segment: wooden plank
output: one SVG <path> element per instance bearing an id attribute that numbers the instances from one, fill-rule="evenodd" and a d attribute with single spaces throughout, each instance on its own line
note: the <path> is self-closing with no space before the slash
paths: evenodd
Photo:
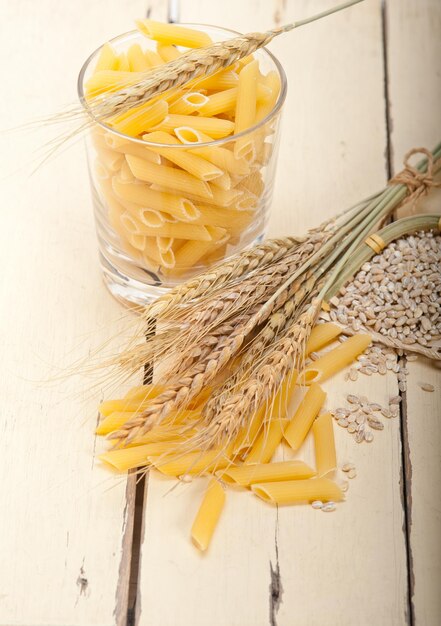
<path id="1" fill-rule="evenodd" d="M 406 623 L 407 593 L 406 555 L 403 530 L 404 517 L 400 496 L 401 447 L 398 421 L 392 421 L 371 445 L 357 446 L 343 430 L 336 433 L 340 461 L 352 460 L 357 464 L 358 478 L 351 485 L 347 500 L 331 518 L 307 507 L 289 508 L 278 511 L 255 500 L 248 494 L 229 492 L 226 509 L 208 555 L 198 555 L 190 544 L 188 535 L 203 486 L 200 480 L 170 492 L 171 482 L 152 473 L 147 492 L 138 599 L 140 603 L 139 626 L 158 623 L 162 626 L 268 624 L 283 626 L 335 623 L 340 625 L 401 624 Z M 270 46 L 287 69 L 290 83 L 270 233 L 300 232 L 385 184 L 386 136 L 383 91 L 382 30 L 380 2 L 370 1 L 350 11 L 287 36 Z M 256 2 L 239 3 L 228 0 L 217 6 L 197 0 L 181 3 L 181 21 L 217 24 L 247 32 L 307 15 L 311 8 L 308 2 Z M 378 376 L 347 385 L 340 376 L 327 385 L 329 408 L 339 405 L 349 390 L 382 402 L 398 391 L 395 378 Z M 332 2 L 314 3 L 314 11 L 329 6 Z"/>
<path id="2" fill-rule="evenodd" d="M 97 402 L 104 388 L 97 376 L 70 376 L 76 365 L 110 337 L 123 331 L 125 324 L 118 321 L 122 310 L 102 285 L 98 261 L 85 156 L 82 141 L 50 161 L 30 178 L 30 171 L 36 164 L 33 151 L 63 129 L 46 126 L 34 134 L 17 131 L 1 135 L 2 217 L 0 255 L 3 271 L 0 283 L 2 354 L 1 365 L 3 435 L 1 439 L 2 513 L 0 592 L 0 624 L 30 626 L 34 624 L 106 626 L 126 623 L 128 582 L 125 573 L 130 557 L 134 486 L 120 477 L 112 477 L 93 460 L 101 445 L 93 438 Z M 45 0 L 33 5 L 27 2 L 1 3 L 1 55 L 4 60 L 2 128 L 22 124 L 37 116 L 54 112 L 76 99 L 76 76 L 85 57 L 106 39 L 132 27 L 133 18 L 145 11 L 146 3 L 133 0 L 126 2 L 56 3 Z M 120 338 L 109 345 L 110 351 L 122 343 Z"/>
<path id="3" fill-rule="evenodd" d="M 441 498 L 433 488 L 441 479 L 440 438 L 439 422 L 440 410 L 441 371 L 424 359 L 409 363 L 403 419 L 406 438 L 405 457 L 408 516 L 410 580 L 415 625 L 432 626 L 441 622 L 441 601 L 438 582 L 441 576 L 441 549 L 439 538 L 441 531 Z M 426 0 L 417 4 L 409 0 L 390 0 L 387 4 L 387 50 L 388 54 L 392 168 L 394 172 L 401 170 L 403 154 L 411 148 L 423 146 L 431 149 L 441 138 L 441 119 L 439 113 L 441 94 L 441 4 L 435 0 Z M 435 190 L 416 208 L 420 212 L 441 212 L 441 190 Z M 434 385 L 435 393 L 424 392 L 419 385 L 423 381 Z"/>

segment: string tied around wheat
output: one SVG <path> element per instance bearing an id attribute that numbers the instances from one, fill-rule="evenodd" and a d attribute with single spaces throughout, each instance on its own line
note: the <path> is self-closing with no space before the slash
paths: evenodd
<path id="1" fill-rule="evenodd" d="M 401 184 L 406 186 L 409 194 L 405 200 L 406 203 L 411 202 L 414 208 L 419 199 L 428 193 L 432 187 L 441 187 L 441 183 L 434 180 L 434 174 L 441 163 L 441 159 L 435 161 L 432 153 L 427 148 L 414 148 L 407 152 L 403 160 L 404 165 L 404 169 L 395 175 L 389 182 L 389 184 Z M 427 170 L 422 172 L 418 169 L 410 164 L 410 158 L 418 154 L 423 154 L 427 159 Z"/>

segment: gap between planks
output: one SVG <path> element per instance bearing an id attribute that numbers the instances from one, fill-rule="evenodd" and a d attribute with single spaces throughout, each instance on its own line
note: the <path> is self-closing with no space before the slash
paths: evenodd
<path id="1" fill-rule="evenodd" d="M 408 425 L 407 400 L 406 391 L 398 390 L 401 398 L 400 409 L 401 470 L 401 496 L 404 515 L 403 526 L 403 531 L 405 542 L 407 574 L 407 605 L 406 618 L 408 626 L 415 626 L 415 616 L 413 600 L 415 581 L 413 569 L 413 563 L 410 533 L 411 529 L 412 477 L 412 468 L 411 464 L 407 423 Z M 393 172 L 392 122 L 389 80 L 388 20 L 387 0 L 382 0 L 381 7 L 382 35 L 383 57 L 384 88 L 386 141 L 385 154 L 387 180 L 391 179 Z M 406 357 L 399 357 L 402 362 L 406 365 Z M 395 221 L 395 215 L 392 215 L 391 220 Z"/>

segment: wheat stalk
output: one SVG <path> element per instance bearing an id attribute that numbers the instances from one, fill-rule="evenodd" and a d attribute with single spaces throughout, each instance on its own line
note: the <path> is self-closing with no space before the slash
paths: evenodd
<path id="1" fill-rule="evenodd" d="M 364 0 L 352 0 L 312 16 L 265 32 L 254 32 L 238 36 L 212 45 L 207 47 L 189 51 L 178 58 L 153 70 L 144 73 L 144 77 L 136 84 L 129 85 L 118 91 L 108 94 L 104 98 L 100 97 L 95 98 L 88 102 L 83 100 L 84 107 L 95 120 L 102 121 L 111 116 L 123 113 L 135 106 L 139 105 L 164 92 L 178 87 L 201 76 L 207 76 L 231 65 L 271 42 L 276 36 L 317 20 L 356 4 Z"/>

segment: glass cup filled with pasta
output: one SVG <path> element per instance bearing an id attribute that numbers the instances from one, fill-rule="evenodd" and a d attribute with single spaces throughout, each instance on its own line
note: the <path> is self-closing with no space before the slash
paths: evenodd
<path id="1" fill-rule="evenodd" d="M 163 93 L 121 114 L 94 121 L 87 136 L 87 150 L 101 264 L 107 286 L 116 297 L 130 303 L 144 304 L 179 283 L 261 239 L 265 232 L 272 195 L 276 163 L 281 112 L 286 93 L 286 77 L 277 59 L 264 48 L 211 75 L 200 77 Z M 180 26 L 139 19 L 138 30 L 118 36 L 94 52 L 85 63 L 79 75 L 79 97 L 90 117 L 89 101 L 135 84 L 143 73 L 177 58 L 189 49 L 203 47 L 238 34 L 218 27 L 198 25 Z"/>

